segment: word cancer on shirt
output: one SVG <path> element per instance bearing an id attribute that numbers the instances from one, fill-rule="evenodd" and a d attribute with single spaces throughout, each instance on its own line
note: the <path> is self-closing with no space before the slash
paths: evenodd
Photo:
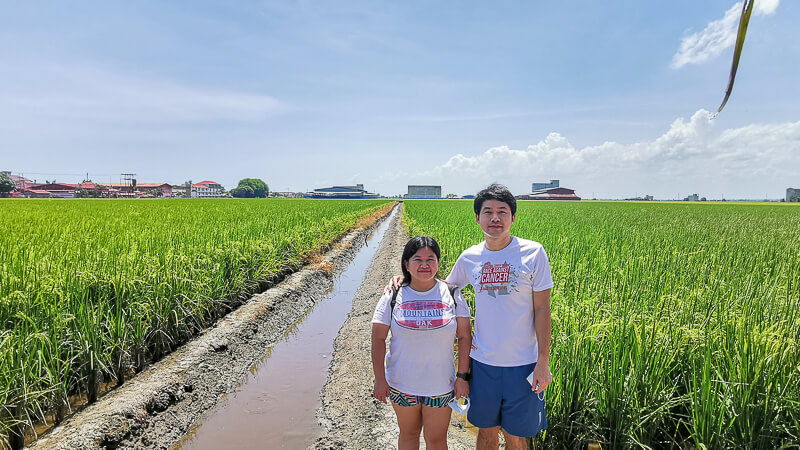
<path id="1" fill-rule="evenodd" d="M 483 265 L 481 277 L 481 284 L 508 283 L 510 274 L 510 264 L 501 264 L 493 265 L 488 262 Z"/>

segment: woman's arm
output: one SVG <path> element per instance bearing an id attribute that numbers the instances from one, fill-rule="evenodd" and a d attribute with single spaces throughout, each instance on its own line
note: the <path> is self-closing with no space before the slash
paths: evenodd
<path id="1" fill-rule="evenodd" d="M 389 386 L 385 376 L 385 368 L 386 340 L 390 326 L 378 323 L 373 323 L 372 327 L 371 348 L 372 364 L 375 377 L 373 396 L 380 401 L 385 403 L 389 395 Z"/>
<path id="2" fill-rule="evenodd" d="M 468 373 L 470 360 L 469 355 L 472 342 L 472 335 L 469 317 L 457 317 L 458 356 L 458 365 L 457 372 L 462 373 Z M 469 386 L 468 382 L 458 377 L 455 382 L 455 394 L 456 398 L 469 396 Z"/>

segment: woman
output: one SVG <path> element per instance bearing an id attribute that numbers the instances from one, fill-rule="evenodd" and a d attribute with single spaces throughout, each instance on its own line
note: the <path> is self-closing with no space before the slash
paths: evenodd
<path id="1" fill-rule="evenodd" d="M 396 293 L 388 292 L 378 302 L 372 322 L 372 361 L 375 378 L 373 395 L 383 403 L 389 398 L 396 413 L 400 430 L 398 449 L 418 449 L 420 433 L 422 429 L 427 449 L 447 449 L 447 431 L 451 411 L 447 404 L 453 399 L 470 394 L 466 376 L 469 366 L 469 353 L 471 342 L 470 313 L 463 296 L 458 292 L 453 296 L 446 283 L 437 279 L 441 249 L 432 237 L 420 236 L 410 240 L 405 247 L 402 256 L 401 267 L 405 282 Z M 454 374 L 453 341 L 458 335 L 458 373 Z M 387 355 L 385 342 L 390 329 L 392 334 Z"/>

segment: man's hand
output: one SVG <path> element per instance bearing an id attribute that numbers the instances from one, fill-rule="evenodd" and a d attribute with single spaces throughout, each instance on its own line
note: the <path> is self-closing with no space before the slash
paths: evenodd
<path id="1" fill-rule="evenodd" d="M 393 277 L 392 277 L 388 285 L 385 286 L 384 290 L 384 294 L 389 294 L 387 293 L 391 292 L 393 287 L 400 288 L 404 280 L 404 276 L 395 276 Z"/>
<path id="2" fill-rule="evenodd" d="M 390 392 L 388 382 L 384 379 L 380 380 L 376 379 L 374 384 L 373 395 L 375 398 L 382 402 L 387 403 L 387 399 Z"/>
<path id="3" fill-rule="evenodd" d="M 456 399 L 469 396 L 469 383 L 461 378 L 457 378 L 455 382 L 454 393 Z"/>
<path id="4" fill-rule="evenodd" d="M 535 368 L 533 374 L 532 390 L 538 394 L 543 392 L 552 381 L 552 375 L 549 368 L 549 363 L 538 362 Z"/>

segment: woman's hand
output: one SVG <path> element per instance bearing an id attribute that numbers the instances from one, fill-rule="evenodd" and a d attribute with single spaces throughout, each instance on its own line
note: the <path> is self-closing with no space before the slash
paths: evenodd
<path id="1" fill-rule="evenodd" d="M 376 379 L 374 385 L 373 396 L 380 401 L 386 403 L 389 396 L 389 387 L 388 382 L 384 379 Z"/>
<path id="2" fill-rule="evenodd" d="M 392 277 L 389 283 L 385 286 L 384 290 L 384 294 L 391 292 L 393 287 L 400 288 L 404 280 L 404 276 L 395 276 L 393 277 Z"/>
<path id="3" fill-rule="evenodd" d="M 455 382 L 454 393 L 456 399 L 469 396 L 469 383 L 461 378 L 457 378 Z"/>

